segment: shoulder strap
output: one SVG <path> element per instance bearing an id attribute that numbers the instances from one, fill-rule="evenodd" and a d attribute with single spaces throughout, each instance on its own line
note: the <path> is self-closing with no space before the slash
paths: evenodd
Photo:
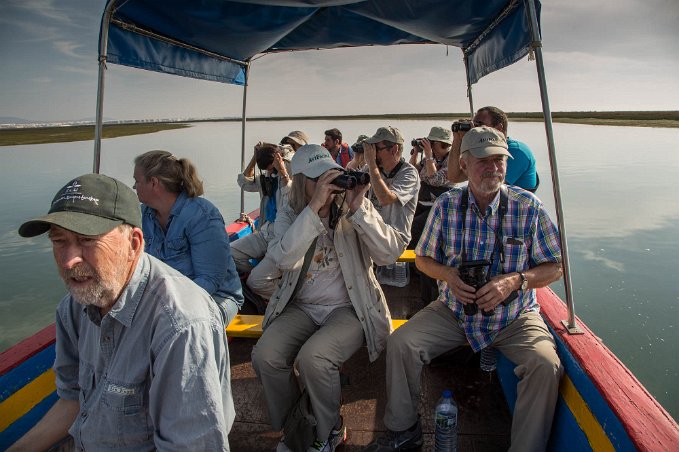
<path id="1" fill-rule="evenodd" d="M 311 260 L 313 256 L 318 238 L 317 236 L 312 242 L 306 253 L 304 257 L 304 261 L 302 267 L 297 283 L 290 299 L 293 300 L 299 290 L 304 282 L 306 273 L 310 265 Z"/>

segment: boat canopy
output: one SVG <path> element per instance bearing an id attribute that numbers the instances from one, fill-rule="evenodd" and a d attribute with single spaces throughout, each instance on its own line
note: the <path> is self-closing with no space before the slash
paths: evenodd
<path id="1" fill-rule="evenodd" d="M 530 51 L 532 41 L 528 5 L 524 0 L 303 0 L 193 0 L 109 0 L 104 15 L 100 37 L 100 48 L 107 48 L 107 62 L 158 72 L 239 85 L 245 84 L 249 62 L 259 55 L 286 51 L 364 46 L 433 43 L 462 48 L 468 73 L 468 84 L 476 83 L 481 77 L 518 61 Z M 539 2 L 535 1 L 537 14 L 539 19 Z"/>

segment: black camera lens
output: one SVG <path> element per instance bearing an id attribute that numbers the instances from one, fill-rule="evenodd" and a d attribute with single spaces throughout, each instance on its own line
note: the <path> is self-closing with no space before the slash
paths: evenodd
<path id="1" fill-rule="evenodd" d="M 350 190 L 354 188 L 357 184 L 357 179 L 349 174 L 341 174 L 334 179 L 333 179 L 331 183 L 341 188 L 346 190 Z"/>

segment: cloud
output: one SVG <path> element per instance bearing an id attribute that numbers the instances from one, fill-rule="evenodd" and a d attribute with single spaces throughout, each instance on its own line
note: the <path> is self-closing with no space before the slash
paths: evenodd
<path id="1" fill-rule="evenodd" d="M 39 83 L 51 83 L 52 81 L 52 79 L 48 77 L 35 77 L 31 79 L 32 82 Z"/>
<path id="2" fill-rule="evenodd" d="M 75 51 L 84 45 L 71 41 L 58 40 L 53 42 L 54 48 L 59 52 L 67 56 L 75 58 L 84 58 L 87 56 L 79 54 Z"/>
<path id="3" fill-rule="evenodd" d="M 622 262 L 615 261 L 605 257 L 597 254 L 590 250 L 581 251 L 584 260 L 598 262 L 604 266 L 611 269 L 619 272 L 624 274 L 625 267 Z M 601 250 L 602 253 L 605 250 Z"/>

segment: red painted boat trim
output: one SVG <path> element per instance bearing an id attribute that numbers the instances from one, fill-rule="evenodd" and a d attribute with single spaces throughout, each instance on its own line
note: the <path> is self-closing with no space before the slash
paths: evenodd
<path id="1" fill-rule="evenodd" d="M 229 236 L 242 230 L 243 228 L 248 227 L 248 223 L 244 222 L 240 222 L 237 220 L 232 223 L 226 226 L 226 231 Z M 251 212 L 247 215 L 254 221 L 259 215 L 259 209 L 256 209 Z"/>
<path id="2" fill-rule="evenodd" d="M 3 375 L 55 342 L 55 335 L 56 333 L 55 324 L 53 323 L 38 332 L 32 336 L 26 339 L 0 354 L 0 375 Z"/>
<path id="3" fill-rule="evenodd" d="M 586 334 L 578 335 L 569 335 L 560 320 L 567 320 L 568 316 L 566 305 L 550 288 L 538 289 L 538 298 L 542 314 L 569 349 L 576 360 L 582 367 L 620 421 L 638 450 L 663 450 L 670 445 L 679 445 L 679 426 L 672 417 L 653 397 L 636 378 L 580 319 L 576 318 L 578 326 Z"/>

